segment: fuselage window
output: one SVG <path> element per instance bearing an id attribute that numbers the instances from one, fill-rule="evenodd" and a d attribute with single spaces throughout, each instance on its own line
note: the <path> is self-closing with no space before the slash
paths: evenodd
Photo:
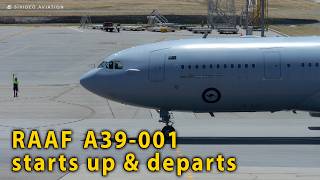
<path id="1" fill-rule="evenodd" d="M 106 62 L 106 66 L 111 67 L 114 65 L 115 67 L 115 69 L 121 69 L 123 68 L 119 61 L 112 62 L 112 61 L 110 62 Z M 250 67 L 250 64 L 243 64 L 245 65 L 239 64 L 230 64 L 230 68 L 234 69 L 232 68 L 238 67 L 239 69 L 243 67 L 242 66 L 247 69 L 248 68 Z M 207 67 L 211 69 L 215 66 L 212 64 L 208 65 L 203 64 L 202 66 L 196 65 L 194 65 L 195 69 L 198 69 L 202 67 L 202 69 L 206 69 Z M 186 66 L 184 65 L 180 65 L 181 70 L 182 69 L 189 68 L 187 69 L 192 69 L 192 66 L 190 65 Z M 221 66 L 225 69 L 229 68 L 228 67 L 228 64 L 224 64 Z M 221 67 L 220 64 L 217 64 L 216 67 L 218 70 Z M 256 64 L 251 64 L 252 69 L 253 68 L 256 68 Z M 315 66 L 318 67 L 320 66 L 320 63 L 315 63 Z M 305 67 L 305 63 L 301 63 L 301 66 L 304 67 Z M 308 63 L 308 66 L 311 67 L 312 67 L 312 63 Z M 287 67 L 290 68 L 291 66 L 291 64 L 287 64 Z M 103 63 L 102 63 L 98 66 L 100 67 Z"/>
<path id="2" fill-rule="evenodd" d="M 176 60 L 177 57 L 175 56 L 169 56 L 168 59 L 171 60 Z"/>
<path id="3" fill-rule="evenodd" d="M 292 66 L 289 64 L 287 64 L 287 67 L 290 68 Z"/>
<path id="4" fill-rule="evenodd" d="M 312 63 L 308 63 L 309 67 L 312 67 Z"/>
<path id="5" fill-rule="evenodd" d="M 314 65 L 317 67 L 319 67 L 319 63 L 318 62 Z"/>
<path id="6" fill-rule="evenodd" d="M 304 67 L 306 65 L 303 63 L 301 63 L 301 66 Z"/>

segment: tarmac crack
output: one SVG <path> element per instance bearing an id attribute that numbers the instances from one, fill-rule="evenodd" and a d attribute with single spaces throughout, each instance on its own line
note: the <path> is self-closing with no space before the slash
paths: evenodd
<path id="1" fill-rule="evenodd" d="M 88 115 L 79 119 L 72 121 L 71 121 L 60 123 L 45 125 L 26 128 L 24 129 L 27 129 L 42 128 L 47 127 L 60 126 L 70 124 L 81 122 L 88 119 L 92 117 L 96 114 L 96 111 L 92 108 L 86 105 L 85 105 L 74 103 L 69 102 L 65 101 L 56 101 L 54 102 L 65 104 L 81 107 L 89 110 L 90 111 Z"/>
<path id="2" fill-rule="evenodd" d="M 58 126 L 76 123 L 86 120 L 92 117 L 96 114 L 96 111 L 92 108 L 89 106 L 81 104 L 69 102 L 67 101 L 57 100 L 57 99 L 70 92 L 76 88 L 80 86 L 77 85 L 75 86 L 73 86 L 63 91 L 55 96 L 34 97 L 30 98 L 31 97 L 21 98 L 17 99 L 20 100 L 31 100 L 38 99 L 49 98 L 48 101 L 65 104 L 73 106 L 77 106 L 88 110 L 89 111 L 88 115 L 85 116 L 79 119 L 71 121 L 60 123 L 43 125 L 39 126 L 29 127 L 22 127 L 7 125 L 1 125 L 0 123 L 0 127 L 4 127 L 18 129 L 29 129 L 42 128 L 49 127 Z M 1 102 L 12 102 L 15 100 L 13 99 L 9 99 L 11 100 L 0 101 Z"/>
<path id="3" fill-rule="evenodd" d="M 4 99 L 0 100 L 0 103 L 11 102 L 23 100 L 32 100 L 43 99 L 50 98 L 53 96 L 42 96 L 38 97 L 21 97 L 23 98 L 19 97 L 16 99 L 13 98 L 9 99 Z"/>
<path id="4" fill-rule="evenodd" d="M 36 30 L 36 27 L 32 27 L 30 28 L 29 28 L 23 31 L 13 33 L 6 36 L 0 38 L 0 42 L 1 41 L 7 40 L 13 37 L 25 34 L 34 30 L 35 28 Z"/>
<path id="5" fill-rule="evenodd" d="M 153 119 L 153 115 L 150 109 L 149 111 L 151 119 Z"/>
<path id="6" fill-rule="evenodd" d="M 70 92 L 76 88 L 80 86 L 77 85 L 75 86 L 73 86 L 63 91 L 55 96 L 54 96 L 48 100 L 52 101 L 55 101 L 57 99 Z"/>
<path id="7" fill-rule="evenodd" d="M 139 111 L 139 108 L 136 108 L 132 117 L 132 119 L 136 118 L 137 115 Z"/>
<path id="8" fill-rule="evenodd" d="M 70 124 L 81 122 L 88 119 L 92 117 L 96 114 L 96 111 L 92 108 L 89 106 L 81 104 L 69 102 L 67 101 L 57 100 L 57 99 L 70 92 L 79 87 L 78 85 L 71 87 L 63 91 L 57 95 L 49 99 L 49 101 L 55 102 L 57 103 L 68 104 L 66 105 L 76 106 L 89 110 L 89 114 L 86 116 L 76 120 L 72 121 L 71 121 L 60 123 L 46 125 L 31 127 L 34 128 L 42 128 L 47 127 L 58 126 Z M 26 128 L 29 129 L 31 128 Z"/>

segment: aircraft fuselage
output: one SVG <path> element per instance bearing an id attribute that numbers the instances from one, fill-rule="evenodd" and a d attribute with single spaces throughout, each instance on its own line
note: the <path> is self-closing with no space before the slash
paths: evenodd
<path id="1" fill-rule="evenodd" d="M 82 77 L 81 84 L 90 91 L 100 96 L 128 104 L 144 107 L 159 109 L 201 112 L 241 112 L 264 111 L 296 110 L 313 111 L 320 111 L 320 37 L 275 37 L 271 38 L 238 38 L 216 39 L 194 39 L 163 42 L 135 47 L 120 52 L 110 56 L 96 69 L 92 70 Z M 118 62 L 122 67 L 115 67 Z M 112 67 L 109 62 L 113 62 Z"/>

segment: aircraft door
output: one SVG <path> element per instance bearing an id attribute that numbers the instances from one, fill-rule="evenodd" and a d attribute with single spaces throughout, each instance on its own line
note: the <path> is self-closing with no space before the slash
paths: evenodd
<path id="1" fill-rule="evenodd" d="M 162 49 L 164 50 L 158 50 L 151 52 L 149 60 L 149 80 L 153 82 L 159 82 L 164 80 L 165 66 L 166 49 Z"/>
<path id="2" fill-rule="evenodd" d="M 264 59 L 264 71 L 265 79 L 280 79 L 281 77 L 281 55 L 279 52 L 271 51 L 269 52 L 265 52 L 263 53 Z"/>

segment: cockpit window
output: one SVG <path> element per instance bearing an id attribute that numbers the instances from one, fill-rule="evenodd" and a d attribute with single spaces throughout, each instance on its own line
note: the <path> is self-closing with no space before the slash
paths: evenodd
<path id="1" fill-rule="evenodd" d="M 108 62 L 107 61 L 106 68 L 109 69 L 113 69 L 114 62 L 112 61 Z"/>
<path id="2" fill-rule="evenodd" d="M 123 66 L 120 61 L 111 61 L 105 62 L 105 61 L 101 63 L 98 67 L 99 68 L 114 69 L 123 69 Z"/>
<path id="3" fill-rule="evenodd" d="M 119 62 L 121 61 L 116 61 L 114 62 L 115 66 L 115 69 L 123 69 L 123 65 Z"/>
<path id="4" fill-rule="evenodd" d="M 101 63 L 100 64 L 98 67 L 99 68 L 104 68 L 106 62 L 104 61 Z"/>

